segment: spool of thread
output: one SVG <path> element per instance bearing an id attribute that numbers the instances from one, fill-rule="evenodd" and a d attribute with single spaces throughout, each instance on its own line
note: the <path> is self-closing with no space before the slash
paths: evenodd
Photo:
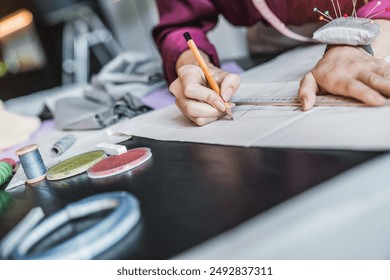
<path id="1" fill-rule="evenodd" d="M 12 198 L 10 194 L 9 194 L 5 191 L 0 191 L 0 215 L 2 215 L 5 211 L 12 201 Z M 1 256 L 0 257 L 1 260 Z M 0 254 L 1 255 L 1 252 Z"/>
<path id="2" fill-rule="evenodd" d="M 11 178 L 13 172 L 13 168 L 12 168 L 11 164 L 10 164 L 6 162 L 0 162 L 0 186 L 1 186 Z"/>
<path id="3" fill-rule="evenodd" d="M 65 152 L 67 150 L 73 145 L 76 140 L 76 137 L 72 134 L 68 134 L 68 135 L 64 137 L 54 144 L 51 150 L 51 156 L 54 157 L 58 156 Z"/>
<path id="4" fill-rule="evenodd" d="M 41 156 L 39 152 L 37 144 L 33 144 L 22 148 L 16 151 L 16 155 L 18 156 L 21 164 L 26 175 L 27 179 L 27 183 L 32 184 L 40 181 L 46 178 L 46 168 L 44 164 Z"/>
<path id="5" fill-rule="evenodd" d="M 0 162 L 5 162 L 11 165 L 13 170 L 14 168 L 15 170 L 16 164 L 16 162 L 11 158 L 4 158 L 0 160 Z"/>

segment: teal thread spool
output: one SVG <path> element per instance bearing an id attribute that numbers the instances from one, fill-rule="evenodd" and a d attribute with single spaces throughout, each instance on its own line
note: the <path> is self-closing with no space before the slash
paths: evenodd
<path id="1" fill-rule="evenodd" d="M 26 175 L 27 179 L 27 183 L 31 184 L 36 183 L 46 178 L 46 168 L 44 164 L 41 156 L 39 152 L 37 144 L 33 144 L 22 148 L 16 151 L 16 154 L 19 158 L 21 164 Z"/>
<path id="2" fill-rule="evenodd" d="M 12 201 L 11 195 L 4 191 L 0 191 L 0 215 L 2 215 L 6 210 Z"/>
<path id="3" fill-rule="evenodd" d="M 12 171 L 12 167 L 9 163 L 5 162 L 0 162 L 0 186 L 1 186 L 11 178 L 13 170 Z"/>

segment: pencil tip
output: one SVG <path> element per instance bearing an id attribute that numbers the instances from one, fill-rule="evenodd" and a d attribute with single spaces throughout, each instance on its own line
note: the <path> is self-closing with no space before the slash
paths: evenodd
<path id="1" fill-rule="evenodd" d="M 227 116 L 228 115 L 231 120 L 233 120 L 233 116 L 232 112 L 230 108 L 227 108 L 226 111 Z"/>

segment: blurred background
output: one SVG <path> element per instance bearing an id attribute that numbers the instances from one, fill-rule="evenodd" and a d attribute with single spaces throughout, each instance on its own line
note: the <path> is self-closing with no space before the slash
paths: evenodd
<path id="1" fill-rule="evenodd" d="M 153 59 L 160 60 L 158 52 L 151 37 L 151 30 L 158 21 L 158 14 L 154 0 L 3 0 L 0 9 L 0 99 L 5 101 L 11 98 L 17 97 L 63 85 L 88 82 L 91 75 L 99 71 L 101 67 L 121 52 L 128 50 L 133 50 L 145 52 Z M 222 60 L 232 59 L 247 56 L 247 48 L 244 28 L 233 27 L 221 17 L 217 28 L 209 33 L 210 40 L 216 45 Z"/>

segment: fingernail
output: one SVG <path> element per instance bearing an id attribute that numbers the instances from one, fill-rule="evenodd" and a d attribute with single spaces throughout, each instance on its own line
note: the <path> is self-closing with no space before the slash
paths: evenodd
<path id="1" fill-rule="evenodd" d="M 231 109 L 237 106 L 236 105 L 235 103 L 234 103 L 229 103 L 229 108 Z"/>
<path id="2" fill-rule="evenodd" d="M 301 100 L 302 105 L 302 109 L 305 111 L 309 109 L 308 106 L 308 101 L 309 101 L 307 97 L 303 97 Z"/>
<path id="3" fill-rule="evenodd" d="M 225 112 L 226 109 L 224 104 L 221 102 L 217 100 L 213 102 L 215 103 L 214 104 L 217 108 L 219 110 L 223 112 Z"/>
<path id="4" fill-rule="evenodd" d="M 229 87 L 230 88 L 228 88 L 222 92 L 222 98 L 225 99 L 223 100 L 227 102 L 232 97 L 233 93 L 233 89 Z"/>
<path id="5" fill-rule="evenodd" d="M 379 96 L 378 100 L 382 103 L 384 103 L 386 100 L 387 99 L 383 96 Z"/>
<path id="6" fill-rule="evenodd" d="M 386 102 L 386 98 L 382 96 L 377 96 L 373 102 L 373 104 L 378 106 L 379 104 L 379 106 L 382 105 Z"/>

